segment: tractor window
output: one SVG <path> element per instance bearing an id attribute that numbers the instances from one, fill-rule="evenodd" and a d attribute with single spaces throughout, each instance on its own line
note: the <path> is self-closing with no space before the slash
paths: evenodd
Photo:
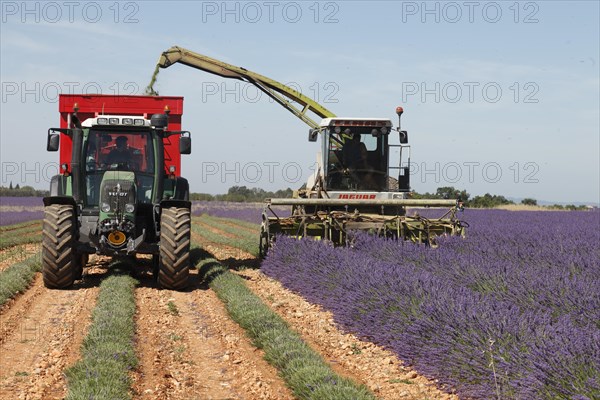
<path id="1" fill-rule="evenodd" d="M 154 149 L 151 134 L 146 131 L 124 130 L 113 131 L 104 129 L 100 130 L 91 129 L 84 144 L 83 153 L 85 160 L 87 202 L 89 206 L 97 207 L 98 203 L 100 185 L 105 171 L 117 170 L 126 171 L 132 171 L 136 173 L 136 180 L 138 201 L 145 202 L 150 202 L 153 187 L 155 167 L 154 162 Z"/>
<path id="2" fill-rule="evenodd" d="M 96 141 L 98 145 L 98 149 L 96 153 L 96 161 L 99 167 L 106 170 L 120 169 L 139 172 L 151 172 L 154 168 L 152 161 L 152 144 L 150 136 L 147 132 L 118 132 L 114 133 L 100 132 Z"/>

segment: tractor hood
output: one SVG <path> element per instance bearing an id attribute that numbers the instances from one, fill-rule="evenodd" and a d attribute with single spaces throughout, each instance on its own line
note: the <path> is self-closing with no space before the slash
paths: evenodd
<path id="1" fill-rule="evenodd" d="M 100 203 L 99 226 L 101 233 L 106 234 L 117 231 L 120 232 L 118 238 L 122 238 L 123 243 L 119 240 L 111 240 L 109 235 L 109 243 L 115 244 L 124 244 L 126 238 L 129 238 L 135 227 L 136 196 L 135 173 L 128 171 L 108 171 L 104 173 L 100 188 Z"/>

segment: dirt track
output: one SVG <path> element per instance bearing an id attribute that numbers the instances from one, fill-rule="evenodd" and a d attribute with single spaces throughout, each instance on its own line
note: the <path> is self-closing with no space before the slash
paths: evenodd
<path id="1" fill-rule="evenodd" d="M 136 339 L 140 363 L 137 371 L 132 374 L 134 399 L 289 399 L 293 398 L 274 368 L 263 360 L 263 353 L 252 345 L 242 329 L 229 318 L 223 305 L 213 292 L 201 284 L 196 271 L 192 272 L 192 287 L 185 292 L 158 289 L 147 271 L 138 276 L 140 284 L 135 293 L 137 308 L 136 322 L 137 326 Z M 31 287 L 23 294 L 6 304 L 0 313 L 0 399 L 62 399 L 66 394 L 66 383 L 63 371 L 79 359 L 79 350 L 86 333 L 99 290 L 98 285 L 107 273 L 107 260 L 97 261 L 94 267 L 86 270 L 85 280 L 76 283 L 72 290 L 49 290 L 44 287 L 39 273 Z"/>
<path id="2" fill-rule="evenodd" d="M 66 394 L 66 386 L 63 370 L 78 361 L 80 347 L 90 321 L 90 316 L 94 306 L 98 292 L 98 283 L 107 270 L 96 265 L 90 268 L 85 280 L 79 282 L 70 290 L 51 290 L 44 288 L 40 274 L 36 277 L 32 286 L 26 292 L 7 304 L 0 313 L 0 399 L 62 399 Z"/>
<path id="3" fill-rule="evenodd" d="M 138 353 L 140 365 L 134 376 L 134 399 L 292 399 L 290 392 L 278 376 L 276 370 L 263 360 L 263 352 L 255 348 L 238 325 L 230 320 L 223 305 L 212 291 L 201 285 L 197 274 L 194 270 L 192 276 L 193 285 L 187 292 L 180 292 L 156 289 L 149 277 L 142 278 L 143 284 L 136 289 Z"/>

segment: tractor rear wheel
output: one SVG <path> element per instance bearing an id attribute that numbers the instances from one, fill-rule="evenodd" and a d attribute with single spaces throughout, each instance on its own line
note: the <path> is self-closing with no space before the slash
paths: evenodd
<path id="1" fill-rule="evenodd" d="M 71 205 L 62 205 L 54 204 L 44 208 L 43 232 L 42 245 L 42 275 L 45 286 L 49 288 L 61 289 L 70 287 L 78 274 L 78 260 L 76 260 L 74 247 L 75 243 L 76 226 L 74 210 Z"/>
<path id="2" fill-rule="evenodd" d="M 190 248 L 191 220 L 190 210 L 186 208 L 171 207 L 162 209 L 160 239 L 160 256 L 158 281 L 161 286 L 167 289 L 179 290 L 185 288 L 188 283 L 190 260 L 189 254 Z"/>

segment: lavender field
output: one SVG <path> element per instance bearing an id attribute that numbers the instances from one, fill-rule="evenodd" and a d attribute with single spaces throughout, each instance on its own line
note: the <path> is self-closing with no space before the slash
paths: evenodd
<path id="1" fill-rule="evenodd" d="M 42 198 L 38 197 L 0 197 L 0 226 L 10 225 L 33 220 L 38 220 L 43 218 L 43 207 Z"/>
<path id="2" fill-rule="evenodd" d="M 600 212 L 516 212 L 496 210 L 466 210 L 464 217 L 471 225 L 467 238 L 443 238 L 438 250 L 358 234 L 353 248 L 332 248 L 328 243 L 280 237 L 262 266 L 262 271 L 295 292 L 333 312 L 336 320 L 344 329 L 390 349 L 424 375 L 438 380 L 440 386 L 465 398 L 488 399 L 600 399 Z"/>
<path id="3" fill-rule="evenodd" d="M 232 218 L 241 220 L 253 223 L 260 224 L 262 212 L 264 208 L 264 203 L 240 203 L 213 201 L 194 201 L 192 204 L 192 215 L 198 215 L 205 214 L 217 217 Z M 276 212 L 286 216 L 290 214 L 290 207 L 272 207 Z"/>
<path id="4" fill-rule="evenodd" d="M 263 203 L 242 203 L 220 202 L 209 202 L 193 201 L 192 211 L 194 215 L 206 214 L 218 217 L 234 218 L 254 223 L 259 224 L 261 220 L 261 214 L 264 207 Z M 18 223 L 41 219 L 43 218 L 43 209 L 42 198 L 38 197 L 0 197 L 0 226 L 10 225 Z M 277 211 L 284 212 L 289 211 L 289 208 L 281 208 Z"/>

